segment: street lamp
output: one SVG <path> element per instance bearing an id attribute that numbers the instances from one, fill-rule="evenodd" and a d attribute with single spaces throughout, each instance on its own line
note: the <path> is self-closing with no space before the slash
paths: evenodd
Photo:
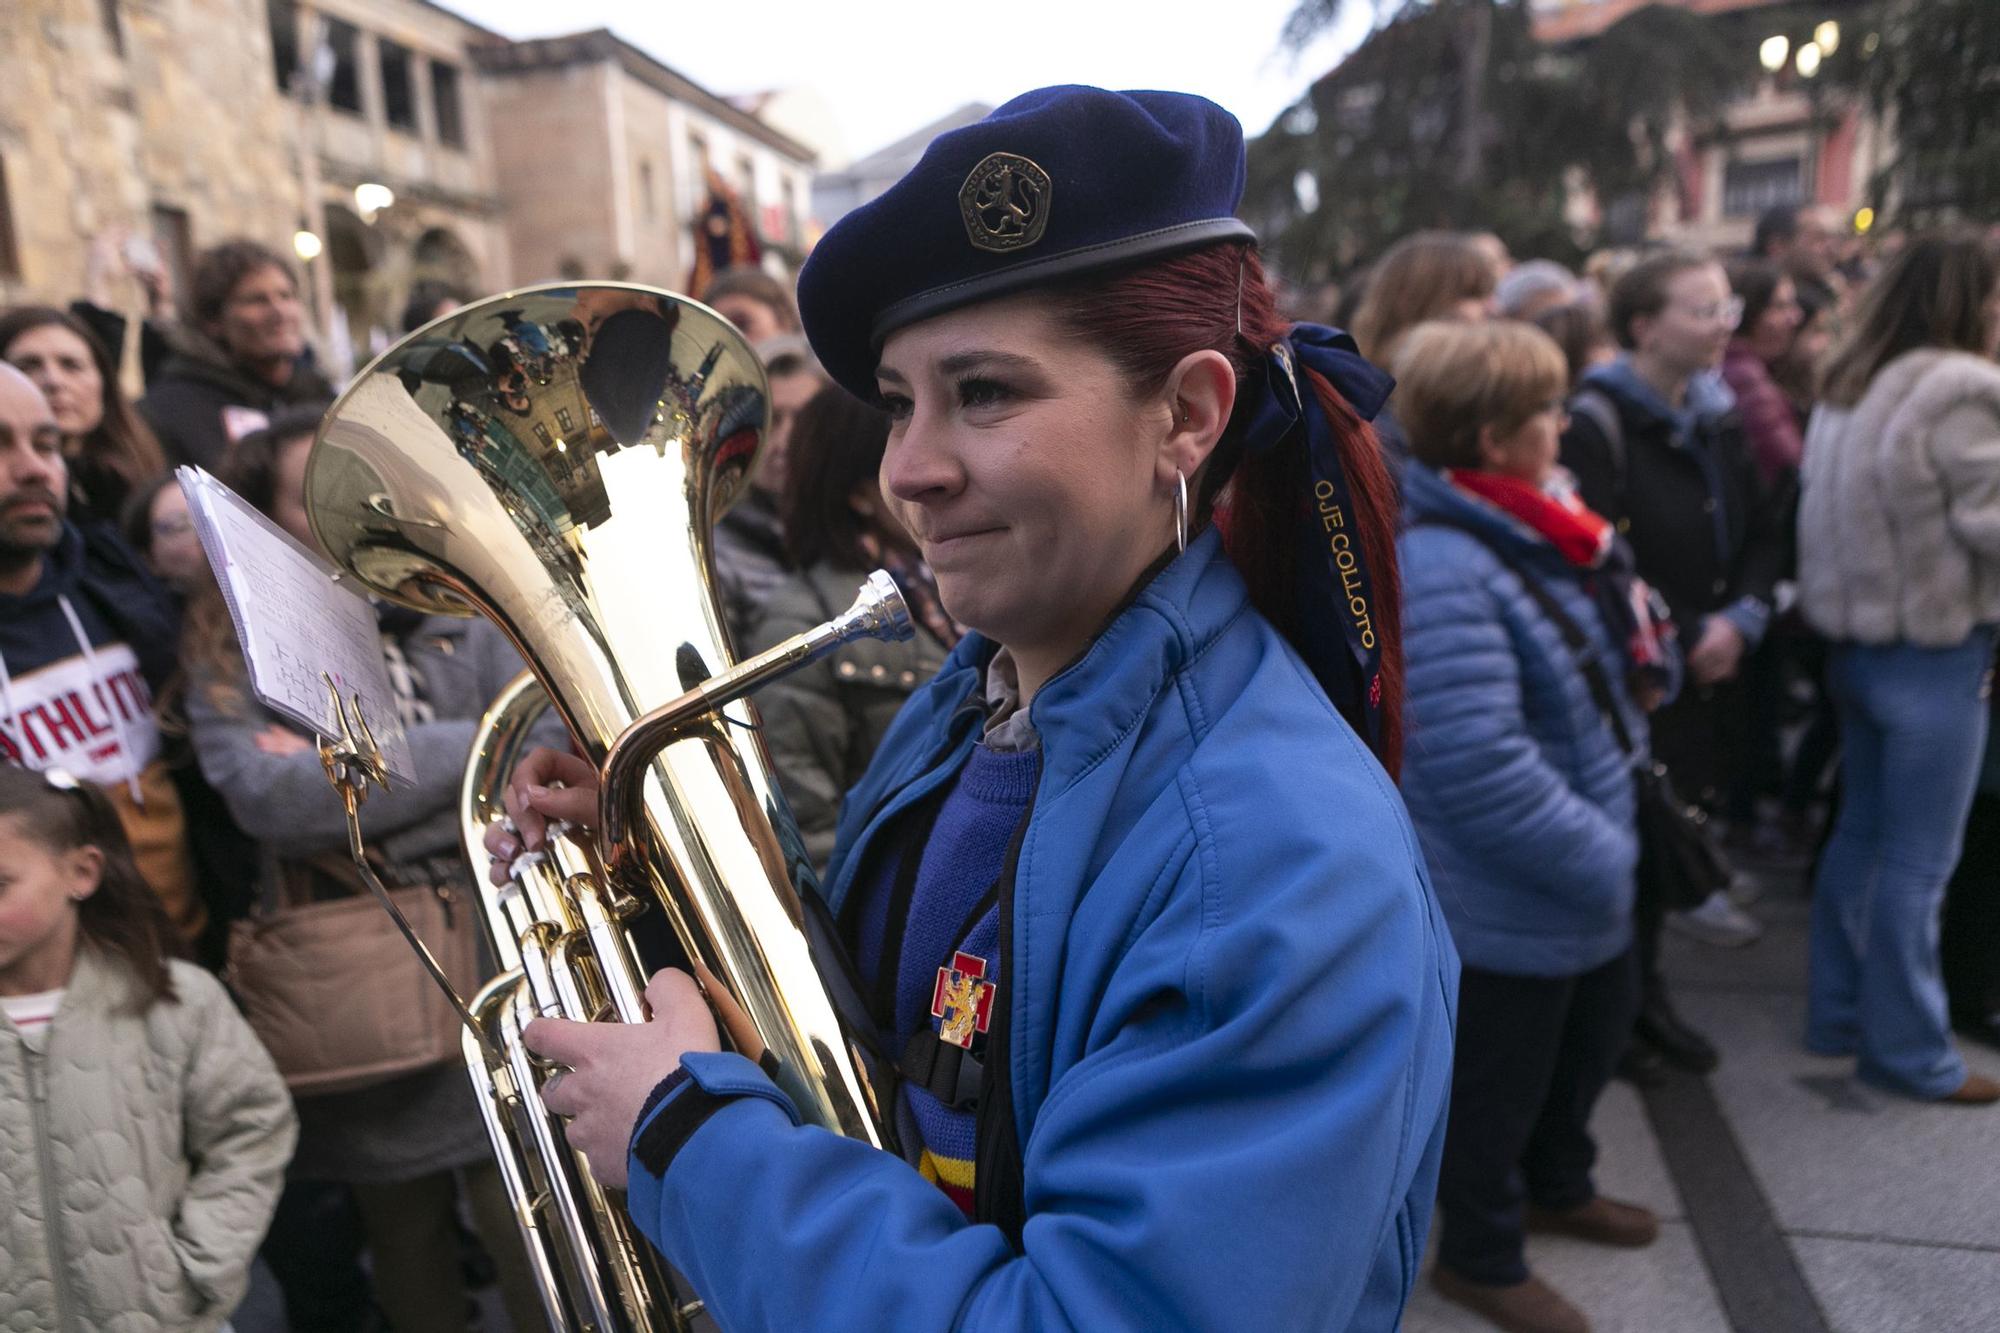
<path id="1" fill-rule="evenodd" d="M 1832 56 L 1838 49 L 1841 35 L 1839 22 L 1832 20 L 1827 20 L 1818 24 L 1814 31 L 1814 43 L 1825 56 Z"/>
<path id="2" fill-rule="evenodd" d="M 1760 63 L 1767 72 L 1775 74 L 1783 68 L 1790 53 L 1790 43 L 1785 35 L 1773 35 L 1762 42 L 1759 49 Z"/>
<path id="3" fill-rule="evenodd" d="M 388 186 L 374 182 L 365 182 L 355 187 L 353 194 L 357 209 L 365 220 L 372 223 L 377 213 L 394 205 L 397 197 Z"/>
<path id="4" fill-rule="evenodd" d="M 309 262 L 319 257 L 323 250 L 323 242 L 317 234 L 307 229 L 301 229 L 295 232 L 293 239 L 293 246 L 295 253 L 302 261 Z"/>
<path id="5" fill-rule="evenodd" d="M 1816 76 L 1821 66 L 1824 52 L 1816 42 L 1803 45 L 1798 49 L 1795 59 L 1795 67 L 1801 78 L 1810 79 Z"/>

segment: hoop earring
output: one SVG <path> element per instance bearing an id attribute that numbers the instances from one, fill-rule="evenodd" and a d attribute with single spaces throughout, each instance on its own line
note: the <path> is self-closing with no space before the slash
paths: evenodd
<path id="1" fill-rule="evenodd" d="M 1188 499 L 1185 475 L 1177 469 L 1177 483 L 1175 495 L 1175 518 L 1177 550 L 1185 553 L 1188 541 Z"/>

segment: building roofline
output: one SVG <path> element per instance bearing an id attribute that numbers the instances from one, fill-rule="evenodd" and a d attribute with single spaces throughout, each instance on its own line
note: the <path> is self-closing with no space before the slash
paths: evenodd
<path id="1" fill-rule="evenodd" d="M 504 35 L 485 27 L 458 10 L 435 0 L 416 0 L 421 6 L 455 20 L 483 38 L 505 41 Z"/>
<path id="2" fill-rule="evenodd" d="M 1589 0 L 1531 14 L 1531 29 L 1535 38 L 1544 44 L 1557 45 L 1593 38 L 1617 22 L 1656 0 Z M 1787 0 L 1666 0 L 1670 5 L 1706 17 L 1752 9 L 1773 7 Z"/>
<path id="3" fill-rule="evenodd" d="M 808 167 L 817 164 L 816 151 L 744 111 L 606 28 L 600 28 L 571 34 L 518 40 L 506 39 L 472 48 L 474 57 L 482 73 L 500 76 L 585 63 L 613 62 L 631 76 L 670 97 L 689 104 Z"/>

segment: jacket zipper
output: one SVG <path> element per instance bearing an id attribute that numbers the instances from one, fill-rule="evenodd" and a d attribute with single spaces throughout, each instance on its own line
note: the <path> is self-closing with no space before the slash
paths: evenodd
<path id="1" fill-rule="evenodd" d="M 47 1085 L 44 1054 L 28 1047 L 25 1051 L 33 1129 L 35 1137 L 43 1201 L 45 1238 L 51 1274 L 57 1329 L 71 1329 L 67 1296 L 68 1273 L 60 1230 L 61 1218 L 57 1205 L 47 1111 Z"/>

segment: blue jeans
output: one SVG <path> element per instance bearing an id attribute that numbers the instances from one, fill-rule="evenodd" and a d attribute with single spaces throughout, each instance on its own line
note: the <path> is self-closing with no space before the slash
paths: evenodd
<path id="1" fill-rule="evenodd" d="M 1989 726 L 1983 689 L 1994 651 L 1995 629 L 1983 626 L 1959 646 L 1935 651 L 1908 645 L 1836 645 L 1829 660 L 1828 679 L 1842 734 L 1842 793 L 1835 831 L 1821 858 L 1812 905 L 1807 1047 L 1823 1054 L 1858 1054 L 1858 1073 L 1863 1079 L 1919 1098 L 1941 1098 L 1961 1086 L 1967 1071 L 1951 1040 L 1939 961 L 1939 918 L 1944 889 L 1958 858 Z"/>

